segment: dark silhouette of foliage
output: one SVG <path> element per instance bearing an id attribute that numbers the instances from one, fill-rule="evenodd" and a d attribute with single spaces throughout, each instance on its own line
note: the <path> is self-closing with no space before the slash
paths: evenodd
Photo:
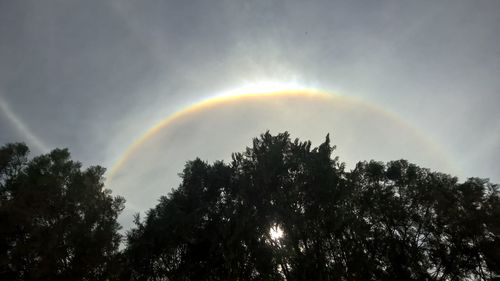
<path id="1" fill-rule="evenodd" d="M 135 228 L 128 232 L 124 258 L 127 264 L 127 278 L 134 280 L 432 280 L 496 279 L 500 273 L 500 198 L 497 186 L 484 179 L 472 178 L 461 184 L 457 178 L 428 170 L 402 160 L 385 163 L 372 161 L 358 163 L 352 171 L 346 171 L 344 165 L 332 156 L 333 149 L 328 136 L 323 144 L 313 149 L 310 142 L 291 141 L 287 132 L 273 136 L 267 133 L 253 140 L 253 146 L 242 153 L 233 154 L 231 163 L 216 162 L 210 165 L 198 159 L 187 163 L 183 172 L 181 185 L 167 196 L 161 198 L 158 205 L 149 211 L 142 222 L 137 216 Z M 272 235 L 275 230 L 283 231 L 282 237 Z"/>
<path id="2" fill-rule="evenodd" d="M 9 144 L 0 148 L 0 280 L 106 280 L 115 279 L 113 272 L 117 273 L 119 264 L 114 260 L 120 240 L 116 218 L 123 208 L 124 199 L 119 197 L 112 198 L 109 190 L 103 189 L 103 175 L 106 169 L 95 166 L 82 171 L 80 163 L 71 161 L 69 151 L 57 149 L 47 154 L 28 160 L 28 147 L 23 144 Z"/>
<path id="3" fill-rule="evenodd" d="M 127 244 L 124 251 L 118 252 L 120 240 L 116 218 L 123 208 L 124 198 L 112 197 L 103 185 L 104 169 L 98 166 L 82 170 L 80 163 L 72 161 L 67 150 L 57 149 L 48 154 L 28 159 L 29 149 L 23 144 L 9 144 L 0 148 L 0 280 L 494 280 L 500 278 L 500 194 L 497 186 L 484 179 L 471 178 L 461 184 L 455 177 L 421 168 L 404 160 L 385 163 L 373 161 L 359 163 L 350 172 L 332 155 L 335 147 L 331 146 L 329 136 L 318 148 L 311 148 L 311 142 L 292 141 L 287 133 L 273 135 L 266 133 L 253 140 L 253 145 L 244 152 L 233 154 L 231 163 L 217 162 L 209 164 L 199 159 L 188 162 L 181 174 L 182 183 L 148 212 L 144 219 L 136 218 L 136 226 L 127 233 Z"/>

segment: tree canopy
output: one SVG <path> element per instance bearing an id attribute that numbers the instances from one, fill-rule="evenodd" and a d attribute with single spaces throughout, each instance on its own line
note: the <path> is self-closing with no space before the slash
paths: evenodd
<path id="1" fill-rule="evenodd" d="M 179 187 L 159 199 L 158 204 L 148 211 L 142 220 L 137 214 L 134 227 L 127 232 L 124 250 L 118 251 L 121 237 L 116 219 L 124 206 L 124 198 L 112 196 L 103 183 L 104 168 L 97 166 L 82 169 L 81 164 L 71 160 L 68 150 L 56 149 L 49 153 L 30 159 L 28 147 L 23 144 L 9 144 L 0 148 L 0 280 L 283 280 L 498 280 L 500 273 L 500 196 L 498 186 L 485 179 L 471 178 L 461 183 L 456 177 L 422 168 L 403 159 L 386 163 L 374 161 L 360 162 L 350 171 L 336 158 L 328 135 L 323 143 L 314 149 L 309 141 L 292 140 L 287 132 L 274 135 L 267 132 L 254 140 L 244 152 L 232 154 L 232 160 L 227 163 L 220 161 L 210 164 L 199 159 L 187 162 L 180 176 L 182 181 Z"/>
<path id="2" fill-rule="evenodd" d="M 233 154 L 231 163 L 217 162 L 210 164 L 198 159 L 187 163 L 181 175 L 182 183 L 148 212 L 142 222 L 137 216 L 135 228 L 128 232 L 125 253 L 128 264 L 128 277 L 132 280 L 440 280 L 493 279 L 500 277 L 500 198 L 497 186 L 484 179 L 471 178 L 461 184 L 455 177 L 426 169 L 402 160 L 385 163 L 373 161 L 359 163 L 349 172 L 337 158 L 331 157 L 335 147 L 330 145 L 329 135 L 318 148 L 311 148 L 311 142 L 292 141 L 288 133 L 273 135 L 266 133 L 253 140 L 253 145 L 244 152 Z"/>
<path id="3" fill-rule="evenodd" d="M 56 149 L 49 153 L 28 160 L 28 146 L 19 143 L 6 145 L 0 148 L 0 280 L 108 280 L 113 278 L 113 272 L 117 272 L 115 259 L 120 241 L 119 228 L 116 218 L 123 208 L 124 198 L 112 197 L 109 190 L 103 189 L 103 176 L 105 169 L 96 165 L 82 171 L 80 163 L 72 161 L 67 150 Z"/>

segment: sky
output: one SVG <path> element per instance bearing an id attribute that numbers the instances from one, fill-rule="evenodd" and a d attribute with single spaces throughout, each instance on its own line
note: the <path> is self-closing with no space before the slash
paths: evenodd
<path id="1" fill-rule="evenodd" d="M 276 133 L 288 130 L 293 138 L 311 139 L 316 146 L 330 133 L 339 157 L 351 167 L 356 161 L 373 159 L 385 161 L 403 158 L 420 165 L 459 176 L 461 180 L 474 176 L 500 183 L 500 1 L 329 1 L 127 1 L 70 1 L 66 0 L 28 1 L 0 0 L 0 144 L 21 141 L 29 145 L 34 155 L 65 147 L 86 166 L 101 165 L 108 168 L 107 187 L 129 200 L 121 223 L 129 225 L 132 212 L 143 212 L 155 205 L 159 196 L 165 195 L 180 183 L 178 175 L 186 161 L 198 156 L 207 161 L 229 160 L 231 152 L 242 151 L 251 144 L 251 138 L 267 130 Z M 255 93 L 263 90 L 278 90 L 280 94 L 241 97 L 241 93 Z"/>

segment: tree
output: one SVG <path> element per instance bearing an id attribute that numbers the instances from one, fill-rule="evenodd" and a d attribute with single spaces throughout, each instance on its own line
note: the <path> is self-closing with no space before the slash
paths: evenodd
<path id="1" fill-rule="evenodd" d="M 9 144 L 0 148 L 0 280 L 106 280 L 110 278 L 114 258 L 120 242 L 119 227 L 116 218 L 123 208 L 124 198 L 112 197 L 109 190 L 103 189 L 103 181 L 104 167 L 94 166 L 82 171 L 80 163 L 72 161 L 67 150 L 56 149 L 48 154 L 28 159 L 29 148 L 23 144 Z"/>
<path id="2" fill-rule="evenodd" d="M 318 148 L 311 148 L 311 142 L 291 141 L 287 132 L 273 136 L 268 132 L 253 140 L 253 146 L 242 153 L 234 153 L 230 163 L 218 162 L 209 164 L 198 159 L 187 163 L 182 174 L 182 184 L 167 196 L 162 197 L 158 205 L 149 211 L 143 221 L 136 219 L 136 227 L 127 233 L 127 247 L 124 252 L 130 280 L 413 280 L 495 279 L 500 276 L 500 198 L 497 186 L 484 179 L 472 178 L 461 184 L 455 177 L 421 168 L 404 160 L 383 163 L 374 161 L 358 163 L 350 172 L 332 154 L 335 148 L 331 146 L 329 136 Z"/>

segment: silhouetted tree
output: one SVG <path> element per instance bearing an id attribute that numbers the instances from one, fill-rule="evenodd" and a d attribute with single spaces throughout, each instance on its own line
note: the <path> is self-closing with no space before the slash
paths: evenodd
<path id="1" fill-rule="evenodd" d="M 31 160 L 28 159 L 28 147 L 23 144 L 9 144 L 0 148 L 0 280 L 107 280 L 114 277 L 110 274 L 116 270 L 116 263 L 113 259 L 120 241 L 116 219 L 123 208 L 124 199 L 118 197 L 112 198 L 109 190 L 103 189 L 103 180 L 104 168 L 94 166 L 82 171 L 80 163 L 71 161 L 67 150 L 56 149 L 48 154 L 39 156 Z"/>
<path id="2" fill-rule="evenodd" d="M 495 279 L 500 275 L 500 199 L 498 188 L 484 179 L 472 178 L 459 184 L 457 178 L 428 170 L 402 160 L 385 163 L 372 161 L 358 163 L 352 171 L 345 171 L 344 165 L 332 156 L 333 149 L 328 136 L 323 144 L 312 150 L 310 142 L 291 141 L 288 132 L 274 136 L 266 133 L 253 140 L 253 146 L 242 153 L 234 153 L 231 163 L 216 162 L 210 165 L 198 159 L 187 163 L 183 172 L 181 185 L 167 196 L 161 198 L 159 204 L 148 212 L 144 220 L 136 219 L 136 227 L 129 232 L 124 257 L 128 265 L 128 278 L 135 280 L 437 280 Z M 272 234 L 280 231 L 284 232 L 281 237 Z"/>

